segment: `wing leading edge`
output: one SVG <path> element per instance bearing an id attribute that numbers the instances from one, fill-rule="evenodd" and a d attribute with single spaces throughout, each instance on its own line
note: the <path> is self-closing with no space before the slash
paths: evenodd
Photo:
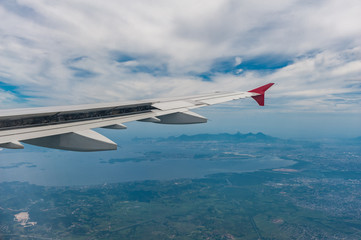
<path id="1" fill-rule="evenodd" d="M 264 106 L 264 94 L 274 83 L 270 83 L 247 92 L 223 92 L 179 98 L 156 100 L 139 101 L 130 103 L 118 103 L 96 104 L 73 106 L 3 110 L 0 111 L 0 147 L 4 148 L 17 149 L 24 148 L 21 142 L 44 147 L 67 150 L 78 151 L 94 151 L 113 150 L 117 149 L 117 144 L 91 129 L 97 128 L 126 129 L 126 127 L 123 123 L 134 121 L 150 122 L 160 124 L 188 124 L 203 123 L 208 122 L 206 118 L 198 114 L 191 111 L 192 109 L 244 98 L 252 97 L 260 106 Z"/>

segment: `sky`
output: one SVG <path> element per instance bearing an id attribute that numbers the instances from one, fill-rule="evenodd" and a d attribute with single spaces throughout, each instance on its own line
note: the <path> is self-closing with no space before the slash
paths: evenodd
<path id="1" fill-rule="evenodd" d="M 136 100 L 163 97 L 181 96 L 218 91 L 246 91 L 270 82 L 276 83 L 266 94 L 266 106 L 261 108 L 250 98 L 197 111 L 211 120 L 208 124 L 180 128 L 138 123 L 130 125 L 138 129 L 143 124 L 149 125 L 144 135 L 208 132 L 256 132 L 260 131 L 280 137 L 356 137 L 361 135 L 361 2 L 357 0 L 321 0 L 317 1 L 301 0 L 254 0 L 250 1 L 236 0 L 189 1 L 151 0 L 128 1 L 116 0 L 99 1 L 91 0 L 0 0 L 0 109 L 11 108 Z M 141 131 L 132 130 L 136 136 Z"/>

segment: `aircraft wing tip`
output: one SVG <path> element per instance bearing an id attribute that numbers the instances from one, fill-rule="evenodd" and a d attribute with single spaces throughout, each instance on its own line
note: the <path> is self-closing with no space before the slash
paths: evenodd
<path id="1" fill-rule="evenodd" d="M 274 83 L 269 83 L 267 84 L 262 86 L 251 90 L 247 92 L 250 92 L 260 94 L 252 97 L 260 106 L 264 106 L 264 97 L 265 93 L 268 89 L 274 85 Z"/>

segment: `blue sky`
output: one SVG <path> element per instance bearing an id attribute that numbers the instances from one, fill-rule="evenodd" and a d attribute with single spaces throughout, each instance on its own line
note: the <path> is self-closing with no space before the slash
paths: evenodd
<path id="1" fill-rule="evenodd" d="M 243 132 L 256 131 L 287 137 L 352 137 L 361 135 L 361 23 L 361 2 L 357 0 L 332 0 L 310 1 L 300 0 L 244 1 L 219 0 L 209 1 L 90 1 L 2 0 L 0 4 L 0 105 L 5 108 L 92 103 L 187 95 L 213 91 L 248 90 L 270 82 L 277 84 L 268 91 L 265 108 L 260 108 L 250 99 L 201 110 L 202 114 L 213 120 L 204 126 L 174 128 L 149 125 L 150 134 L 160 131 L 170 135 L 183 131 L 192 132 L 239 131 Z"/>

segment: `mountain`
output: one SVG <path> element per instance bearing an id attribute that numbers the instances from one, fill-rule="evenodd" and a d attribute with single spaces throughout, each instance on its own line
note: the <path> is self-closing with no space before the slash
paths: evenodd
<path id="1" fill-rule="evenodd" d="M 270 142 L 281 141 L 281 139 L 266 135 L 260 132 L 255 134 L 251 133 L 243 134 L 239 132 L 238 132 L 234 134 L 225 133 L 213 134 L 204 134 L 188 135 L 172 136 L 161 140 L 166 141 L 219 141 L 240 142 Z"/>
<path id="2" fill-rule="evenodd" d="M 319 143 L 320 142 L 289 139 L 283 139 L 275 137 L 270 136 L 260 132 L 255 134 L 256 133 L 249 133 L 243 134 L 239 132 L 233 134 L 228 133 L 210 134 L 205 134 L 185 135 L 185 134 L 178 136 L 172 136 L 165 138 L 133 138 L 132 141 L 139 142 L 147 142 L 151 143 L 158 142 L 190 142 L 194 141 L 199 142 L 215 141 L 224 142 L 235 143 L 239 142 L 248 143 L 272 143 L 283 144 L 306 147 L 309 148 L 319 148 L 321 144 Z"/>

